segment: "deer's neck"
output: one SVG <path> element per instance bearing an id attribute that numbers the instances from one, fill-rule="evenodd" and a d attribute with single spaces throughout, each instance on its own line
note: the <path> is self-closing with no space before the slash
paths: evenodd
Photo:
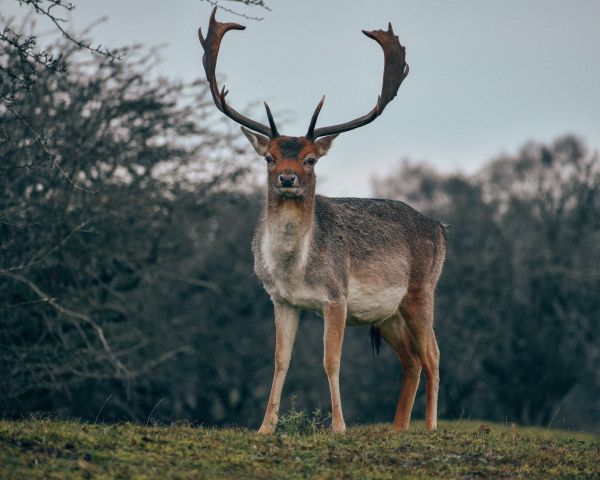
<path id="1" fill-rule="evenodd" d="M 314 215 L 315 201 L 314 194 L 300 198 L 288 198 L 280 197 L 270 191 L 267 204 L 265 228 L 263 239 L 262 251 L 267 267 L 272 274 L 287 276 L 302 270 L 306 263 L 311 243 L 314 224 Z"/>

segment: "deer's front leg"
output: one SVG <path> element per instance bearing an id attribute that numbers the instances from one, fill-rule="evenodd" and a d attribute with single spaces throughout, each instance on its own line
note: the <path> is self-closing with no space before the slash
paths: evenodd
<path id="1" fill-rule="evenodd" d="M 344 433 L 346 429 L 342 410 L 339 383 L 339 377 L 342 345 L 346 320 L 346 302 L 328 304 L 324 309 L 324 357 L 323 361 L 329 384 L 331 396 L 332 414 L 332 428 L 334 433 Z"/>
<path id="2" fill-rule="evenodd" d="M 276 335 L 275 358 L 275 368 L 273 381 L 268 404 L 266 410 L 263 422 L 258 432 L 262 434 L 269 434 L 274 432 L 278 419 L 281 395 L 290 360 L 298 324 L 299 312 L 296 308 L 284 303 L 276 303 L 274 305 L 275 315 Z"/>

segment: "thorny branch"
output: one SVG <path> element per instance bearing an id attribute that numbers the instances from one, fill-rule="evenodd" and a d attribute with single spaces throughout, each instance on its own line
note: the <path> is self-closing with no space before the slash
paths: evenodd
<path id="1" fill-rule="evenodd" d="M 57 170 L 62 177 L 76 189 L 88 192 L 89 193 L 94 193 L 94 192 L 76 183 L 60 166 L 58 159 L 58 155 L 49 148 L 47 144 L 47 139 L 30 124 L 30 122 L 17 112 L 12 106 L 10 102 L 4 102 L 8 111 L 24 125 L 30 132 L 34 140 L 41 148 L 49 160 L 51 160 L 51 168 Z"/>
<path id="2" fill-rule="evenodd" d="M 116 356 L 110 346 L 101 327 L 86 314 L 72 310 L 62 305 L 49 295 L 42 291 L 36 284 L 26 277 L 22 275 L 13 273 L 5 270 L 0 270 L 0 274 L 26 285 L 43 301 L 52 306 L 55 310 L 64 315 L 88 324 L 95 332 L 99 341 L 111 362 L 116 369 L 124 378 L 128 379 L 132 378 L 132 374 L 127 368 Z"/>
<path id="3" fill-rule="evenodd" d="M 231 14 L 251 20 L 262 21 L 263 17 L 250 16 L 246 14 L 224 6 L 221 4 L 219 0 L 204 0 L 213 6 Z M 241 3 L 247 6 L 257 6 L 262 8 L 268 11 L 271 11 L 271 8 L 267 6 L 263 0 L 225 0 L 231 2 Z"/>
<path id="4" fill-rule="evenodd" d="M 53 168 L 76 189 L 86 190 L 79 185 L 60 167 L 57 156 L 47 144 L 47 140 L 43 131 L 38 131 L 23 115 L 18 112 L 15 100 L 18 94 L 26 94 L 39 78 L 40 71 L 47 70 L 66 72 L 67 66 L 62 55 L 56 56 L 48 49 L 38 47 L 37 39 L 35 35 L 23 33 L 10 26 L 5 26 L 0 32 L 0 102 L 30 133 L 32 138 L 41 148 L 44 154 L 50 161 Z M 71 12 L 75 7 L 72 3 L 61 0 L 13 0 L 18 2 L 21 7 L 29 7 L 36 14 L 49 20 L 63 38 L 77 49 L 83 50 L 103 56 L 112 61 L 121 59 L 123 50 L 111 50 L 100 45 L 94 47 L 91 42 L 77 38 L 66 30 L 64 26 L 66 19 L 61 17 L 59 12 Z M 16 52 L 18 56 L 18 62 L 11 61 L 10 51 Z M 5 20 L 0 14 L 0 19 Z"/>
<path id="5" fill-rule="evenodd" d="M 121 52 L 118 50 L 113 51 L 101 45 L 94 47 L 91 43 L 75 38 L 73 35 L 66 31 L 62 24 L 66 23 L 66 19 L 60 17 L 51 11 L 55 8 L 62 9 L 67 12 L 71 12 L 75 9 L 75 5 L 69 2 L 68 3 L 61 0 L 16 0 L 21 5 L 30 6 L 38 14 L 49 19 L 62 35 L 66 39 L 78 47 L 106 57 L 112 60 L 121 58 Z M 46 8 L 44 4 L 49 4 Z"/>

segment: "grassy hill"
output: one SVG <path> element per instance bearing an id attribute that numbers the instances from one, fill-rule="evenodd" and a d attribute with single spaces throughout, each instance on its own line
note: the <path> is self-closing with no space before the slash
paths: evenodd
<path id="1" fill-rule="evenodd" d="M 250 478 L 438 478 L 600 478 L 600 437 L 564 431 L 514 427 L 476 422 L 441 422 L 438 432 L 426 433 L 418 423 L 408 433 L 396 434 L 387 425 L 353 426 L 344 436 L 335 436 L 314 423 L 288 418 L 282 433 L 264 438 L 247 429 L 220 429 L 196 427 L 181 424 L 168 426 L 142 426 L 126 423 L 109 425 L 49 420 L 0 421 L 0 479 L 70 478 L 233 478 L 237 479 Z"/>

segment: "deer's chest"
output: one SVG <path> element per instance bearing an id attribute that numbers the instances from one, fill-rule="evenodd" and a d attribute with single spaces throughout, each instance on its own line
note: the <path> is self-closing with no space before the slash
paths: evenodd
<path id="1" fill-rule="evenodd" d="M 291 229 L 287 229 L 285 227 L 272 231 L 265 230 L 260 247 L 260 252 L 262 268 L 259 274 L 267 291 L 273 299 L 285 301 L 297 307 L 315 310 L 321 310 L 327 299 L 326 291 L 308 274 L 308 267 L 310 259 L 311 238 L 308 233 L 301 235 Z"/>

